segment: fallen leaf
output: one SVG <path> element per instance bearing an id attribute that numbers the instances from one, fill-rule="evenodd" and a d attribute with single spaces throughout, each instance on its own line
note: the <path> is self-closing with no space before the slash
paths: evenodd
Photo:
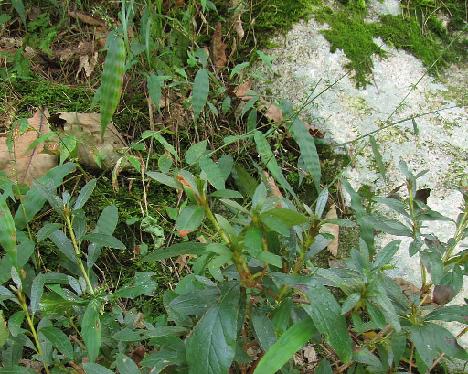
<path id="1" fill-rule="evenodd" d="M 451 286 L 445 285 L 436 285 L 434 288 L 432 296 L 432 301 L 436 304 L 440 305 L 444 305 L 448 303 L 452 300 L 455 295 L 455 293 Z"/>
<path id="2" fill-rule="evenodd" d="M 89 15 L 83 12 L 77 11 L 69 11 L 68 14 L 71 17 L 77 19 L 82 22 L 91 26 L 104 27 L 106 26 L 105 22 L 95 17 Z"/>
<path id="3" fill-rule="evenodd" d="M 283 114 L 281 109 L 276 105 L 272 103 L 268 104 L 267 103 L 267 108 L 265 113 L 265 117 L 272 121 L 276 123 L 281 123 L 283 120 Z"/>
<path id="4" fill-rule="evenodd" d="M 250 80 L 248 80 L 238 86 L 235 90 L 234 93 L 240 100 L 244 101 L 248 101 L 252 98 L 251 96 L 247 96 L 247 93 L 251 90 L 252 86 L 252 81 Z"/>
<path id="5" fill-rule="evenodd" d="M 137 365 L 141 364 L 140 363 L 143 359 L 146 351 L 144 346 L 142 345 L 135 347 L 133 350 L 130 354 L 130 356 Z"/>
<path id="6" fill-rule="evenodd" d="M 239 38 L 239 40 L 243 38 L 246 35 L 242 26 L 241 16 L 242 15 L 238 14 L 234 22 L 234 28 Z"/>
<path id="7" fill-rule="evenodd" d="M 182 238 L 187 236 L 191 231 L 189 230 L 178 230 L 178 233 L 181 238 L 182 236 Z"/>
<path id="8" fill-rule="evenodd" d="M 307 346 L 303 348 L 303 355 L 306 360 L 310 363 L 315 362 L 317 359 L 317 355 L 315 349 L 313 345 L 307 345 Z"/>
<path id="9" fill-rule="evenodd" d="M 265 178 L 267 186 L 272 195 L 276 197 L 281 198 L 283 197 L 281 192 L 279 188 L 272 177 L 270 176 L 268 172 L 264 171 L 263 170 L 263 174 Z"/>
<path id="10" fill-rule="evenodd" d="M 415 295 L 419 295 L 420 292 L 418 288 L 412 283 L 402 278 L 396 277 L 398 278 L 394 278 L 395 283 L 400 287 L 402 291 L 407 297 L 411 297 Z"/>
<path id="11" fill-rule="evenodd" d="M 0 137 L 0 170 L 4 170 L 10 178 L 15 179 L 20 183 L 31 185 L 33 180 L 46 174 L 52 168 L 57 165 L 57 156 L 53 154 L 47 153 L 49 143 L 41 142 L 31 148 L 31 145 L 41 136 L 50 133 L 48 121 L 48 113 L 38 110 L 32 118 L 28 119 L 28 127 L 22 135 L 16 129 L 13 140 L 14 144 L 13 151 L 10 153 L 8 149 L 6 137 Z"/>
<path id="12" fill-rule="evenodd" d="M 96 113 L 61 112 L 58 117 L 65 121 L 64 128 L 65 133 L 74 135 L 78 141 L 78 158 L 81 163 L 90 167 L 97 168 L 109 169 L 113 167 L 121 156 L 119 151 L 126 147 L 125 142 L 116 128 L 111 123 L 105 132 L 103 141 L 101 141 L 100 114 Z"/>
<path id="13" fill-rule="evenodd" d="M 327 223 L 322 226 L 320 233 L 328 233 L 333 235 L 334 239 L 328 244 L 327 249 L 332 255 L 336 257 L 338 252 L 339 236 L 339 227 L 337 224 Z M 325 217 L 325 219 L 337 219 L 336 205 L 335 207 L 334 203 L 330 208 Z"/>
<path id="14" fill-rule="evenodd" d="M 89 79 L 94 70 L 98 60 L 98 52 L 95 52 L 91 58 L 88 55 L 80 56 L 80 62 L 78 70 L 76 74 L 77 79 L 79 75 L 82 70 L 85 72 L 85 76 Z"/>
<path id="15" fill-rule="evenodd" d="M 227 63 L 226 49 L 226 45 L 222 39 L 222 26 L 220 22 L 218 22 L 212 39 L 212 53 L 214 65 L 218 69 L 225 67 Z"/>

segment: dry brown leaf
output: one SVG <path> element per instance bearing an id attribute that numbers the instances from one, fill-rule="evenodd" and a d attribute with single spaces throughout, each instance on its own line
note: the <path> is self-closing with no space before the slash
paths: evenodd
<path id="1" fill-rule="evenodd" d="M 106 26 L 105 22 L 95 17 L 89 15 L 83 12 L 77 11 L 69 11 L 68 14 L 71 17 L 77 19 L 86 24 L 93 26 L 101 27 L 105 27 Z"/>
<path id="2" fill-rule="evenodd" d="M 252 81 L 250 80 L 248 80 L 238 86 L 235 90 L 234 93 L 240 100 L 244 101 L 248 101 L 252 98 L 251 96 L 247 96 L 247 93 L 251 90 L 252 86 Z"/>
<path id="3" fill-rule="evenodd" d="M 283 114 L 281 109 L 276 105 L 272 103 L 268 104 L 267 103 L 267 108 L 265 113 L 265 117 L 272 121 L 276 123 L 281 123 L 283 120 Z"/>
<path id="4" fill-rule="evenodd" d="M 317 359 L 317 355 L 315 349 L 313 345 L 307 345 L 307 346 L 303 348 L 303 355 L 306 360 L 310 363 L 315 362 Z"/>
<path id="5" fill-rule="evenodd" d="M 0 137 L 0 170 L 4 170 L 10 178 L 15 179 L 19 182 L 30 185 L 34 179 L 38 178 L 46 174 L 52 168 L 57 165 L 57 156 L 46 152 L 49 150 L 46 143 L 42 143 L 32 148 L 29 146 L 42 135 L 49 133 L 48 113 L 38 110 L 32 118 L 28 119 L 28 128 L 24 134 L 15 133 L 14 138 L 14 148 L 12 153 L 10 153 L 7 146 L 6 137 Z"/>
<path id="6" fill-rule="evenodd" d="M 336 224 L 327 223 L 322 226 L 320 233 L 328 233 L 333 235 L 334 239 L 328 244 L 327 249 L 332 255 L 336 257 L 338 252 L 339 236 L 339 226 Z M 325 217 L 325 219 L 337 219 L 336 205 L 335 207 L 334 203 L 330 208 Z"/>
<path id="7" fill-rule="evenodd" d="M 212 53 L 214 65 L 218 69 L 225 67 L 227 63 L 226 49 L 226 45 L 222 39 L 222 26 L 220 22 L 218 22 L 212 39 Z"/>
<path id="8" fill-rule="evenodd" d="M 86 77 L 89 78 L 93 72 L 97 63 L 98 59 L 98 52 L 95 52 L 91 59 L 88 55 L 80 56 L 80 62 L 78 70 L 76 74 L 77 79 L 79 75 L 82 70 L 84 71 Z"/>
<path id="9" fill-rule="evenodd" d="M 434 288 L 432 296 L 432 300 L 435 304 L 440 305 L 444 305 L 448 303 L 452 300 L 455 295 L 455 293 L 451 287 L 447 285 L 436 285 Z"/>
<path id="10" fill-rule="evenodd" d="M 78 158 L 81 163 L 94 168 L 100 168 L 96 161 L 97 156 L 101 159 L 101 166 L 105 169 L 109 169 L 113 167 L 121 156 L 119 153 L 126 145 L 124 140 L 116 128 L 111 123 L 108 127 L 104 135 L 104 140 L 101 142 L 100 130 L 100 113 L 95 113 L 59 112 L 59 118 L 65 121 L 64 128 L 64 132 L 75 136 L 78 141 Z"/>
<path id="11" fill-rule="evenodd" d="M 241 16 L 242 15 L 238 14 L 234 22 L 234 28 L 239 38 L 239 40 L 241 39 L 245 36 L 245 32 L 242 26 Z"/>
<path id="12" fill-rule="evenodd" d="M 395 283 L 400 286 L 400 287 L 402 291 L 406 296 L 411 297 L 414 295 L 419 295 L 419 289 L 412 283 L 402 278 L 396 277 L 398 278 L 394 278 Z"/>
<path id="13" fill-rule="evenodd" d="M 281 192 L 279 188 L 272 177 L 270 176 L 268 172 L 264 171 L 263 170 L 263 174 L 265 178 L 267 187 L 273 196 L 280 198 L 282 198 L 283 197 Z"/>

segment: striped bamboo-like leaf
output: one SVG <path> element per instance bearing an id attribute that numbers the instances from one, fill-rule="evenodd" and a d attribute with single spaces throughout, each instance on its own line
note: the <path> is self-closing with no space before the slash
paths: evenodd
<path id="1" fill-rule="evenodd" d="M 277 162 L 269 144 L 263 133 L 257 130 L 254 134 L 254 138 L 256 145 L 258 154 L 260 155 L 262 161 L 268 169 L 273 177 L 281 186 L 285 190 L 292 194 L 291 195 L 295 196 L 293 189 L 284 176 L 282 172 L 280 167 Z"/>
<path id="2" fill-rule="evenodd" d="M 123 80 L 125 69 L 126 52 L 124 42 L 122 38 L 114 33 L 111 33 L 108 38 L 107 42 L 108 50 L 104 65 L 100 90 L 101 98 L 100 102 L 101 116 L 101 138 L 103 135 L 107 127 L 112 120 L 112 117 L 120 101 L 122 92 Z"/>
<path id="3" fill-rule="evenodd" d="M 296 118 L 293 122 L 291 128 L 293 137 L 296 142 L 299 146 L 306 170 L 312 176 L 316 189 L 320 194 L 321 168 L 319 157 L 316 148 L 314 138 L 310 134 L 308 130 L 303 122 Z"/>
<path id="4" fill-rule="evenodd" d="M 199 116 L 207 102 L 209 93 L 209 75 L 207 69 L 201 69 L 197 72 L 193 86 L 192 99 L 192 105 L 196 119 Z"/>

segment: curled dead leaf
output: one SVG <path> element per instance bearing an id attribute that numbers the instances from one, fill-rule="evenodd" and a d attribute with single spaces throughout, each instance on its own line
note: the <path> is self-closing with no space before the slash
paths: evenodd
<path id="1" fill-rule="evenodd" d="M 247 80 L 241 84 L 235 89 L 234 93 L 236 97 L 243 101 L 248 101 L 252 98 L 251 96 L 247 96 L 247 93 L 251 90 L 252 86 L 252 82 L 251 80 Z"/>
<path id="2" fill-rule="evenodd" d="M 106 26 L 105 22 L 101 20 L 96 17 L 92 16 L 80 11 L 69 11 L 68 14 L 71 17 L 91 26 L 104 27 Z"/>
<path id="3" fill-rule="evenodd" d="M 46 174 L 52 168 L 57 165 L 57 156 L 50 153 L 49 149 L 54 147 L 49 147 L 51 141 L 46 138 L 38 139 L 42 136 L 47 136 L 50 132 L 48 120 L 48 113 L 38 110 L 33 117 L 28 119 L 28 127 L 22 135 L 16 129 L 13 139 L 13 150 L 10 154 L 8 147 L 6 137 L 0 137 L 0 170 L 4 170 L 10 178 L 15 179 L 20 183 L 31 184 L 33 180 Z"/>
<path id="4" fill-rule="evenodd" d="M 266 110 L 264 114 L 266 118 L 276 123 L 281 123 L 283 120 L 283 114 L 281 109 L 276 105 L 272 103 L 270 103 L 266 105 Z"/>
<path id="5" fill-rule="evenodd" d="M 242 26 L 242 23 L 241 16 L 239 13 L 236 17 L 236 18 L 234 21 L 234 29 L 235 29 L 238 36 L 239 40 L 243 38 L 245 36 L 245 32 Z"/>
<path id="6" fill-rule="evenodd" d="M 218 22 L 212 39 L 212 54 L 214 65 L 218 69 L 225 67 L 227 63 L 226 46 L 222 39 L 222 26 L 220 22 Z"/>
<path id="7" fill-rule="evenodd" d="M 327 233 L 333 235 L 334 239 L 328 244 L 327 249 L 332 255 L 336 257 L 338 252 L 339 238 L 339 227 L 337 224 L 327 223 L 322 226 L 320 233 Z M 325 217 L 325 219 L 337 219 L 336 205 L 335 207 L 334 203 L 330 208 Z"/>
<path id="8" fill-rule="evenodd" d="M 263 171 L 263 175 L 264 175 L 266 181 L 266 185 L 272 195 L 276 197 L 281 198 L 283 197 L 281 192 L 279 188 L 272 177 L 271 177 L 269 173 L 265 171 Z"/>
<path id="9" fill-rule="evenodd" d="M 64 127 L 64 132 L 75 136 L 78 141 L 78 158 L 81 163 L 90 167 L 109 169 L 113 167 L 121 156 L 119 152 L 126 147 L 125 142 L 115 126 L 110 124 L 105 132 L 103 141 L 101 141 L 100 114 L 95 113 L 61 112 L 58 117 L 65 122 Z"/>

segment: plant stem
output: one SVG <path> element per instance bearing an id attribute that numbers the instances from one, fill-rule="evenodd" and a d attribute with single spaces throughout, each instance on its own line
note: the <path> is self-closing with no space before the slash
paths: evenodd
<path id="1" fill-rule="evenodd" d="M 69 210 L 65 210 L 65 219 L 70 238 L 76 255 L 77 263 L 89 289 L 90 293 L 94 295 L 94 290 L 91 283 L 89 276 L 81 260 L 81 251 L 75 236 L 70 218 Z"/>
<path id="2" fill-rule="evenodd" d="M 51 373 L 50 372 L 48 366 L 43 355 L 43 351 L 41 345 L 39 341 L 38 334 L 36 328 L 35 328 L 33 319 L 29 313 L 28 307 L 26 301 L 26 299 L 22 291 L 23 290 L 17 290 L 17 296 L 23 311 L 25 313 L 28 326 L 31 333 L 33 337 L 36 347 L 38 353 L 44 361 L 43 362 L 43 367 L 47 374 Z"/>

